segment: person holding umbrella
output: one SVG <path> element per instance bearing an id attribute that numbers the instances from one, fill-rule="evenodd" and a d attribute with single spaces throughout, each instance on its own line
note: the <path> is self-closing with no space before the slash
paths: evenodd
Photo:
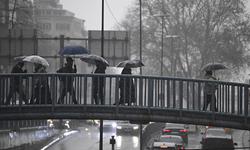
<path id="1" fill-rule="evenodd" d="M 130 105 L 136 101 L 135 94 L 135 89 L 133 81 L 133 79 L 129 77 L 120 77 L 119 83 L 120 95 L 119 104 L 129 103 L 127 104 Z M 131 68 L 127 67 L 126 67 L 122 70 L 121 74 L 127 75 L 131 75 L 132 74 L 131 71 L 132 71 Z M 116 103 L 113 104 L 116 105 Z"/>
<path id="2" fill-rule="evenodd" d="M 30 104 L 52 104 L 51 94 L 49 89 L 48 80 L 46 76 L 40 76 L 42 77 L 37 76 L 35 79 L 35 84 L 34 82 L 35 88 L 34 93 L 32 93 L 31 100 L 30 99 Z M 46 68 L 46 67 L 39 63 L 34 63 L 34 73 L 47 73 Z"/>
<path id="3" fill-rule="evenodd" d="M 13 94 L 17 92 L 18 93 L 20 94 L 21 98 L 19 100 L 21 104 L 22 100 L 21 102 L 22 99 L 25 103 L 26 104 L 28 104 L 28 99 L 26 99 L 26 95 L 23 91 L 22 85 L 21 85 L 18 84 L 20 83 L 19 80 L 19 76 L 15 76 L 14 75 L 13 80 L 10 80 L 9 93 L 6 99 L 5 105 L 10 105 L 10 101 L 13 96 Z M 24 62 L 22 61 L 18 62 L 17 63 L 15 66 L 13 66 L 11 73 L 27 73 L 27 72 L 26 68 L 25 70 L 22 69 L 24 65 Z M 20 86 L 21 86 L 21 90 L 20 87 Z M 21 91 L 19 91 L 20 89 Z"/>
<path id="4" fill-rule="evenodd" d="M 215 86 L 213 91 L 212 83 L 206 82 L 204 85 L 204 102 L 203 111 L 204 109 L 205 111 L 210 103 L 210 108 L 212 108 L 212 103 L 211 103 L 213 98 L 212 95 L 214 95 L 214 107 L 215 111 L 218 111 L 218 108 L 216 106 L 216 102 L 215 91 L 217 90 L 218 86 L 217 82 L 216 84 L 215 82 Z M 212 76 L 212 71 L 206 71 L 204 78 L 204 79 L 211 80 L 217 80 L 216 78 Z"/>
<path id="5" fill-rule="evenodd" d="M 104 77 L 94 77 L 93 80 L 93 97 L 95 101 L 95 104 L 99 104 L 99 98 L 101 102 L 101 105 L 105 104 L 104 103 L 104 94 L 103 96 L 104 88 Z M 94 73 L 96 73 L 105 74 L 106 66 L 102 61 L 97 60 L 95 61 L 96 63 L 96 69 Z"/>
<path id="6" fill-rule="evenodd" d="M 69 94 L 70 92 L 71 97 L 72 95 L 72 100 L 74 104 L 78 104 L 77 100 L 76 99 L 75 88 L 74 90 L 73 84 L 74 80 L 73 77 L 69 76 L 64 76 L 60 78 L 61 80 L 61 82 L 63 86 L 60 96 L 58 100 L 58 104 L 63 104 L 64 102 L 64 98 L 68 92 Z M 73 61 L 74 61 L 71 57 L 67 57 L 66 59 L 67 63 L 66 62 L 65 67 L 60 68 L 62 69 L 57 70 L 57 73 L 76 73 L 77 71 L 76 65 L 74 63 L 74 70 L 72 66 L 73 66 Z"/>
<path id="7" fill-rule="evenodd" d="M 212 105 L 213 94 L 214 96 L 214 107 L 215 111 L 219 111 L 218 110 L 216 106 L 216 102 L 215 91 L 217 90 L 218 84 L 219 83 L 214 83 L 215 87 L 213 89 L 212 83 L 206 82 L 204 85 L 204 103 L 203 110 L 206 110 L 209 104 Z M 212 76 L 213 72 L 211 71 L 226 69 L 228 68 L 223 64 L 218 62 L 211 62 L 202 67 L 201 71 L 206 71 L 204 78 L 204 79 L 213 80 L 217 80 L 216 78 Z M 210 108 L 212 108 L 211 106 Z"/>
<path id="8" fill-rule="evenodd" d="M 119 84 L 120 93 L 120 97 L 119 104 L 129 103 L 127 104 L 130 105 L 131 103 L 135 103 L 136 101 L 135 87 L 133 81 L 134 80 L 130 77 L 120 77 Z M 132 74 L 131 71 L 132 71 L 131 68 L 135 68 L 144 66 L 144 64 L 139 60 L 124 60 L 126 61 L 119 62 L 117 66 L 118 67 L 123 67 L 121 74 L 131 75 Z M 116 103 L 115 103 L 112 105 L 116 105 Z"/>

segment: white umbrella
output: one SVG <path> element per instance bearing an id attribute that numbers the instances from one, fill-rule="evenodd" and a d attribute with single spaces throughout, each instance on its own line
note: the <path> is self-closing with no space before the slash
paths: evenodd
<path id="1" fill-rule="evenodd" d="M 30 55 L 32 56 L 27 56 L 27 57 L 23 59 L 23 61 L 30 62 L 34 63 L 41 64 L 44 66 L 49 66 L 49 63 L 43 58 L 39 56 L 35 55 Z"/>
<path id="2" fill-rule="evenodd" d="M 104 65 L 109 66 L 109 64 L 105 59 L 100 56 L 92 54 L 87 55 L 83 56 L 80 58 L 80 59 L 85 62 L 90 64 L 95 65 L 97 60 L 98 61 L 99 61 L 103 63 Z"/>
<path id="3" fill-rule="evenodd" d="M 28 56 L 18 56 L 14 58 L 13 61 L 16 62 L 23 62 L 23 59 L 27 57 Z"/>

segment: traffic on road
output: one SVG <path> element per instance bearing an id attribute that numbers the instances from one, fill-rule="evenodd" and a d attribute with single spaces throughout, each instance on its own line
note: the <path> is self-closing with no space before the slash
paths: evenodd
<path id="1" fill-rule="evenodd" d="M 171 123 L 166 123 L 164 127 L 160 129 L 154 129 L 161 131 L 151 135 L 151 140 L 147 143 L 143 143 L 143 147 L 148 150 L 168 149 L 169 150 L 181 150 L 185 149 L 194 150 L 199 150 L 208 148 L 221 149 L 228 149 L 226 148 L 235 149 L 243 149 L 248 146 L 245 142 L 249 137 L 244 136 L 248 131 L 224 128 L 222 127 L 215 127 L 207 128 L 206 126 L 194 125 L 179 124 Z M 74 150 L 80 150 L 84 149 L 93 150 L 99 149 L 99 143 L 100 133 L 98 121 L 85 121 L 77 127 L 70 129 L 70 126 L 67 130 L 63 129 L 65 136 L 68 131 L 69 134 L 56 141 L 49 145 L 45 146 L 43 150 L 55 150 L 59 149 L 66 150 L 74 148 Z M 103 125 L 103 149 L 107 150 L 112 148 L 111 141 L 112 136 L 114 136 L 115 142 L 113 143 L 115 149 L 120 150 L 140 150 L 140 138 L 139 125 L 134 124 L 130 124 L 129 121 L 124 121 L 104 120 Z"/>

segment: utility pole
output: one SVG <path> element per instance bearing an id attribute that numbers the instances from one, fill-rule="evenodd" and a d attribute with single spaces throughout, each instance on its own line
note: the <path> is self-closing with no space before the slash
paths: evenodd
<path id="1" fill-rule="evenodd" d="M 171 38 L 171 65 L 170 76 L 174 75 L 173 74 L 173 58 L 174 44 L 174 38 L 178 38 L 180 36 L 178 35 L 167 35 L 166 38 Z"/>
<path id="2" fill-rule="evenodd" d="M 161 41 L 161 60 L 160 58 L 161 64 L 161 76 L 163 76 L 163 56 L 164 46 L 163 48 L 164 40 L 164 17 L 169 17 L 169 15 L 165 14 L 160 14 L 158 15 L 153 15 L 156 17 L 161 17 L 162 22 L 161 26 L 162 24 L 161 29 L 162 27 L 161 32 L 162 32 Z"/>

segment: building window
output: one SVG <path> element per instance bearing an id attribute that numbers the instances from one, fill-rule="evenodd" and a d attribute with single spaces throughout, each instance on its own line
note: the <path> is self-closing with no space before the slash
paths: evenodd
<path id="1" fill-rule="evenodd" d="M 51 23 L 43 23 L 39 25 L 39 28 L 42 30 L 51 30 Z"/>
<path id="2" fill-rule="evenodd" d="M 5 17 L 5 11 L 3 9 L 2 13 L 2 17 L 1 21 L 2 23 L 6 23 L 5 19 L 6 15 Z"/>
<path id="3" fill-rule="evenodd" d="M 56 30 L 70 30 L 70 24 L 66 24 L 58 23 L 56 25 Z"/>
<path id="4" fill-rule="evenodd" d="M 57 15 L 57 10 L 53 10 L 53 15 Z"/>
<path id="5" fill-rule="evenodd" d="M 46 15 L 51 15 L 51 10 L 46 10 Z"/>
<path id="6" fill-rule="evenodd" d="M 62 11 L 60 10 L 58 10 L 58 15 L 61 16 L 62 16 Z"/>

